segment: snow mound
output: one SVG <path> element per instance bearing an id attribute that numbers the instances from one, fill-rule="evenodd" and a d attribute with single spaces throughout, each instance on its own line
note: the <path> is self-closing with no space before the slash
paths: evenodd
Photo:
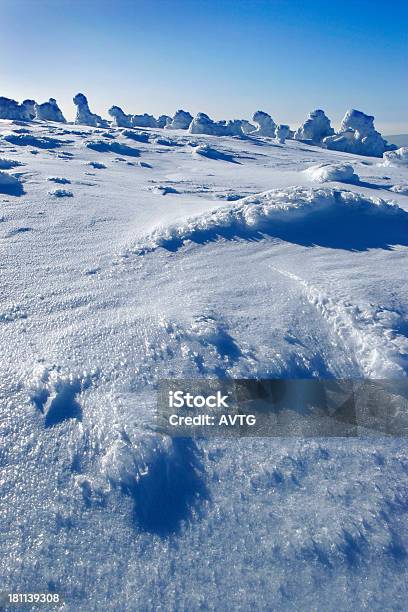
<path id="1" fill-rule="evenodd" d="M 326 116 L 324 111 L 320 109 L 317 109 L 311 112 L 303 125 L 299 127 L 294 136 L 295 140 L 310 140 L 311 142 L 316 144 L 321 142 L 323 138 L 330 136 L 334 134 L 334 130 L 331 126 L 330 119 Z"/>
<path id="2" fill-rule="evenodd" d="M 103 119 L 98 115 L 91 112 L 88 103 L 86 96 L 82 93 L 78 93 L 73 99 L 73 101 L 77 108 L 77 111 L 75 120 L 75 124 L 86 125 L 105 128 L 109 126 L 108 121 Z"/>
<path id="3" fill-rule="evenodd" d="M 374 117 L 357 110 L 353 109 L 347 112 L 341 123 L 340 131 L 334 135 L 323 138 L 323 145 L 329 149 L 350 153 L 377 157 L 381 157 L 385 151 L 396 149 L 395 145 L 389 145 L 375 129 L 374 124 Z"/>
<path id="4" fill-rule="evenodd" d="M 187 130 L 189 127 L 193 119 L 193 117 L 190 113 L 180 109 L 178 109 L 170 122 L 164 125 L 164 129 L 182 129 Z"/>
<path id="5" fill-rule="evenodd" d="M 35 104 L 36 118 L 37 120 L 46 121 L 51 121 L 55 122 L 66 123 L 66 121 L 63 115 L 54 98 L 50 98 L 49 101 L 41 104 Z"/>
<path id="6" fill-rule="evenodd" d="M 4 158 L 0 158 L 0 170 L 6 170 L 23 165 L 21 162 L 14 160 Z"/>
<path id="7" fill-rule="evenodd" d="M 58 184 L 70 184 L 71 182 L 72 181 L 64 177 L 48 177 L 47 180 Z"/>
<path id="8" fill-rule="evenodd" d="M 95 169 L 106 169 L 106 165 L 100 162 L 97 162 L 91 161 L 87 163 L 87 165 Z"/>
<path id="9" fill-rule="evenodd" d="M 0 193 L 3 193 L 11 195 L 21 195 L 22 191 L 23 191 L 22 186 L 18 178 L 9 174 L 6 172 L 0 171 Z"/>
<path id="10" fill-rule="evenodd" d="M 75 195 L 70 191 L 62 189 L 58 189 L 50 192 L 49 191 L 49 195 L 59 198 L 66 197 L 72 197 Z"/>
<path id="11" fill-rule="evenodd" d="M 408 195 L 408 184 L 397 184 L 390 188 L 392 192 L 403 195 Z"/>
<path id="12" fill-rule="evenodd" d="M 286 139 L 289 138 L 290 134 L 290 130 L 289 126 L 284 124 L 281 124 L 276 127 L 276 137 L 277 141 L 281 144 L 284 144 Z"/>
<path id="13" fill-rule="evenodd" d="M 59 147 L 64 144 L 67 144 L 67 142 L 62 140 L 57 139 L 48 137 L 40 137 L 34 136 L 30 134 L 8 134 L 3 136 L 3 140 L 15 145 L 22 146 L 30 146 L 39 148 L 44 149 L 51 149 Z"/>
<path id="14" fill-rule="evenodd" d="M 101 139 L 87 142 L 86 147 L 93 150 L 104 153 L 105 152 L 111 152 L 116 154 L 137 157 L 141 154 L 139 150 L 129 146 L 121 143 L 115 142 L 106 141 Z"/>
<path id="15" fill-rule="evenodd" d="M 131 120 L 131 125 L 134 127 L 148 127 L 152 128 L 159 127 L 163 127 L 166 125 L 168 117 L 162 115 L 160 123 L 164 125 L 158 125 L 158 123 L 154 116 L 145 113 L 142 115 L 132 115 Z"/>
<path id="16" fill-rule="evenodd" d="M 408 147 L 402 147 L 394 151 L 389 151 L 384 153 L 383 156 L 384 161 L 383 164 L 385 166 L 408 166 Z"/>
<path id="17" fill-rule="evenodd" d="M 193 156 L 205 157 L 209 159 L 226 161 L 236 163 L 232 155 L 227 154 L 220 151 L 208 145 L 200 145 L 193 147 L 192 152 Z"/>
<path id="18" fill-rule="evenodd" d="M 32 100 L 24 100 L 22 104 L 20 104 L 14 100 L 4 97 L 0 97 L 0 119 L 4 119 L 25 121 L 29 121 L 33 119 L 35 115 L 34 107 L 36 103 Z"/>
<path id="19" fill-rule="evenodd" d="M 142 244 L 138 244 L 132 251 L 139 254 L 151 252 L 161 247 L 171 251 L 176 251 L 188 241 L 202 244 L 222 238 L 232 240 L 240 238 L 250 240 L 268 235 L 280 238 L 287 241 L 310 246 L 317 244 L 329 247 L 362 250 L 376 246 L 386 248 L 390 244 L 408 244 L 408 214 L 394 203 L 377 198 L 370 198 L 353 192 L 326 188 L 316 189 L 294 187 L 282 190 L 275 189 L 238 200 L 234 205 L 221 207 L 197 217 L 187 219 L 183 224 L 166 227 L 160 227 L 153 231 Z"/>
<path id="20" fill-rule="evenodd" d="M 251 134 L 252 135 L 262 136 L 275 138 L 276 132 L 276 125 L 271 116 L 267 112 L 257 110 L 253 116 L 253 120 L 257 127 Z"/>
<path id="21" fill-rule="evenodd" d="M 122 131 L 122 135 L 127 138 L 128 138 L 137 142 L 148 143 L 149 141 L 149 134 L 145 132 L 140 132 L 133 130 L 126 129 Z"/>
<path id="22" fill-rule="evenodd" d="M 108 110 L 108 114 L 113 118 L 112 124 L 116 127 L 123 127 L 128 128 L 132 127 L 132 116 L 125 114 L 123 110 L 119 106 L 114 105 Z"/>
<path id="23" fill-rule="evenodd" d="M 358 175 L 354 173 L 354 169 L 352 165 L 344 163 L 346 164 L 319 164 L 306 169 L 304 172 L 312 181 L 322 183 L 332 181 L 336 181 L 354 183 L 360 180 L 359 179 Z"/>
<path id="24" fill-rule="evenodd" d="M 204 113 L 198 113 L 189 125 L 189 133 L 194 134 L 203 134 L 219 136 L 243 136 L 242 125 L 242 121 L 238 120 L 222 121 L 214 122 L 209 116 Z"/>
<path id="25" fill-rule="evenodd" d="M 160 115 L 158 119 L 156 121 L 156 127 L 160 128 L 164 128 L 166 125 L 172 121 L 172 117 L 171 117 L 167 115 Z"/>

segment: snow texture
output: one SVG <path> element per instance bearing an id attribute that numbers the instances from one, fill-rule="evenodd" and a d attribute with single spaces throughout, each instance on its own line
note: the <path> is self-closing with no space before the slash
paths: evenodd
<path id="1" fill-rule="evenodd" d="M 108 114 L 113 118 L 113 122 L 112 122 L 115 127 L 123 127 L 128 128 L 132 127 L 132 115 L 125 114 L 123 110 L 119 106 L 114 105 L 108 110 Z"/>
<path id="2" fill-rule="evenodd" d="M 146 113 L 142 115 L 133 115 L 131 119 L 131 123 L 133 127 L 148 127 L 152 128 L 159 127 L 156 120 L 154 116 Z M 160 123 L 167 122 L 167 117 L 162 115 Z"/>
<path id="3" fill-rule="evenodd" d="M 408 147 L 402 147 L 394 151 L 385 152 L 383 155 L 384 162 L 383 163 L 384 166 L 403 166 L 408 167 Z"/>
<path id="4" fill-rule="evenodd" d="M 194 134 L 204 134 L 218 136 L 243 136 L 242 125 L 242 120 L 236 120 L 222 121 L 214 122 L 209 116 L 204 113 L 198 113 L 189 126 L 189 133 Z"/>
<path id="5" fill-rule="evenodd" d="M 290 130 L 289 126 L 284 124 L 279 124 L 281 125 L 276 126 L 275 135 L 277 140 L 280 144 L 284 144 L 286 139 L 289 138 L 290 134 Z"/>
<path id="6" fill-rule="evenodd" d="M 24 100 L 22 104 L 20 104 L 14 100 L 4 97 L 0 97 L 0 119 L 4 119 L 25 121 L 29 121 L 33 119 L 35 115 L 34 108 L 35 102 L 32 100 Z"/>
<path id="7" fill-rule="evenodd" d="M 299 127 L 294 136 L 295 140 L 305 140 L 310 141 L 315 144 L 319 144 L 324 138 L 334 134 L 334 130 L 331 126 L 330 119 L 326 116 L 324 111 L 320 109 L 316 109 L 310 113 L 310 114 L 303 125 Z"/>

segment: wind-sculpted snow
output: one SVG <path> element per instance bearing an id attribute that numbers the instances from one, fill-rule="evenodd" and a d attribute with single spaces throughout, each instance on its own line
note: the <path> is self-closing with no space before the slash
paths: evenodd
<path id="1" fill-rule="evenodd" d="M 309 140 L 312 142 L 317 144 L 321 142 L 323 138 L 334 134 L 334 130 L 331 126 L 330 120 L 321 109 L 316 109 L 310 113 L 309 117 L 301 127 L 299 127 L 295 134 L 294 138 L 298 140 Z"/>
<path id="2" fill-rule="evenodd" d="M 67 123 L 55 99 L 50 97 L 49 101 L 41 104 L 35 104 L 36 119 L 42 121 L 50 121 L 54 122 Z"/>
<path id="3" fill-rule="evenodd" d="M 88 103 L 86 96 L 82 93 L 78 93 L 73 99 L 73 101 L 77 108 L 77 111 L 75 119 L 75 123 L 78 124 L 87 125 L 97 127 L 102 127 L 104 128 L 109 126 L 108 121 L 103 119 L 98 115 L 91 112 Z"/>
<path id="4" fill-rule="evenodd" d="M 284 190 L 271 190 L 239 200 L 234 205 L 217 209 L 195 218 L 191 218 L 181 224 L 156 229 L 140 244 L 135 245 L 134 251 L 141 254 L 153 251 L 160 247 L 172 251 L 176 251 L 189 241 L 201 244 L 222 238 L 231 240 L 236 239 L 254 240 L 266 235 L 301 244 L 309 245 L 318 244 L 333 248 L 364 250 L 370 247 L 379 247 L 386 248 L 391 244 L 408 244 L 408 214 L 394 203 L 367 197 L 348 191 L 329 189 L 309 189 L 297 187 Z"/>
<path id="5" fill-rule="evenodd" d="M 125 114 L 123 110 L 119 106 L 114 105 L 108 110 L 108 114 L 113 118 L 113 125 L 116 127 L 123 127 L 128 128 L 132 127 L 132 115 L 129 114 Z"/>
<path id="6" fill-rule="evenodd" d="M 23 192 L 23 188 L 21 183 L 18 178 L 6 172 L 0 171 L 0 193 L 3 193 L 13 195 L 21 195 Z"/>
<path id="7" fill-rule="evenodd" d="M 310 167 L 303 172 L 314 182 L 321 183 L 332 181 L 346 182 L 351 183 L 356 183 L 359 179 L 358 175 L 354 173 L 354 167 L 350 164 L 322 164 Z"/>
<path id="8" fill-rule="evenodd" d="M 25 100 L 20 104 L 14 100 L 4 97 L 0 97 L 0 119 L 5 119 L 25 121 L 31 121 L 35 116 L 35 104 L 34 100 Z"/>
<path id="9" fill-rule="evenodd" d="M 86 143 L 86 147 L 95 151 L 103 153 L 109 152 L 122 155 L 137 157 L 140 155 L 140 151 L 137 149 L 121 143 L 117 142 L 113 142 L 101 139 L 101 140 L 90 141 Z"/>
<path id="10" fill-rule="evenodd" d="M 22 146 L 29 146 L 36 147 L 42 149 L 53 149 L 61 146 L 68 143 L 67 141 L 45 136 L 36 136 L 29 134 L 7 134 L 3 136 L 3 140 L 15 145 Z"/>
<path id="11" fill-rule="evenodd" d="M 393 151 L 385 152 L 383 156 L 384 161 L 383 164 L 385 166 L 403 166 L 408 167 L 408 147 L 402 147 L 397 150 Z"/>
<path id="12" fill-rule="evenodd" d="M 251 132 L 252 135 L 270 137 L 274 138 L 276 134 L 276 125 L 271 116 L 267 113 L 263 111 L 256 111 L 252 118 L 256 126 L 255 131 Z"/>
<path id="13" fill-rule="evenodd" d="M 180 109 L 181 110 L 177 110 L 171 121 L 162 126 L 166 129 L 188 129 L 193 118 L 190 113 Z"/>

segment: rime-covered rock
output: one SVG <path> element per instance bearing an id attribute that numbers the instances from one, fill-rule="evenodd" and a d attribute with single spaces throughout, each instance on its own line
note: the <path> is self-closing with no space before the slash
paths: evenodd
<path id="1" fill-rule="evenodd" d="M 157 120 L 157 127 L 159 128 L 163 128 L 172 121 L 172 118 L 170 116 L 164 115 L 160 115 Z"/>
<path id="2" fill-rule="evenodd" d="M 374 123 L 374 117 L 357 110 L 353 109 L 347 112 L 343 119 L 339 132 L 323 139 L 323 145 L 329 149 L 351 153 L 370 156 L 381 157 L 385 151 L 391 151 L 397 148 L 395 145 L 390 145 L 384 140 L 379 132 L 375 130 Z"/>
<path id="3" fill-rule="evenodd" d="M 19 120 L 25 121 L 29 121 L 33 119 L 35 115 L 35 111 L 34 108 L 35 102 L 31 100 L 25 100 L 21 105 L 15 100 L 4 97 L 0 97 L 0 119 Z"/>
<path id="4" fill-rule="evenodd" d="M 167 129 L 188 129 L 190 124 L 193 119 L 192 115 L 188 112 L 180 109 L 181 110 L 177 110 L 171 121 L 164 126 Z"/>
<path id="5" fill-rule="evenodd" d="M 408 166 L 408 147 L 402 147 L 398 149 L 393 151 L 384 152 L 383 157 L 385 166 Z"/>
<path id="6" fill-rule="evenodd" d="M 35 104 L 36 118 L 37 120 L 58 122 L 67 123 L 55 99 L 50 97 L 49 101 L 41 104 Z"/>
<path id="7" fill-rule="evenodd" d="M 112 122 L 115 127 L 123 127 L 127 128 L 132 127 L 132 119 L 133 119 L 132 115 L 125 114 L 123 110 L 119 106 L 114 105 L 108 110 L 108 114 L 113 118 L 113 122 Z"/>
<path id="8" fill-rule="evenodd" d="M 241 128 L 244 134 L 249 134 L 255 131 L 256 130 L 256 126 L 246 120 L 241 120 Z"/>
<path id="9" fill-rule="evenodd" d="M 263 111 L 256 111 L 253 116 L 253 120 L 256 125 L 256 128 L 252 135 L 271 137 L 274 138 L 276 130 L 276 125 L 271 116 L 267 113 Z"/>
<path id="10" fill-rule="evenodd" d="M 78 93 L 73 99 L 73 101 L 77 108 L 77 111 L 75 120 L 75 124 L 87 125 L 89 126 L 106 128 L 109 124 L 108 121 L 103 119 L 98 115 L 91 112 L 88 103 L 86 96 L 82 93 Z"/>
<path id="11" fill-rule="evenodd" d="M 321 142 L 324 138 L 334 134 L 334 130 L 331 126 L 330 120 L 321 109 L 313 110 L 302 126 L 299 127 L 294 136 L 295 140 L 309 140 L 316 144 Z"/>
<path id="12" fill-rule="evenodd" d="M 196 134 L 203 134 L 221 136 L 243 136 L 242 125 L 242 121 L 240 120 L 221 121 L 215 122 L 209 116 L 204 113 L 198 113 L 191 123 L 189 129 L 189 133 Z"/>
<path id="13" fill-rule="evenodd" d="M 151 128 L 160 127 L 157 125 L 157 121 L 153 115 L 150 115 L 146 113 L 142 114 L 144 115 L 133 115 L 132 118 L 132 126 L 135 127 L 149 127 Z"/>
<path id="14" fill-rule="evenodd" d="M 289 126 L 284 124 L 281 124 L 276 127 L 276 139 L 277 139 L 279 143 L 284 144 L 286 139 L 288 138 L 290 134 L 290 130 Z"/>

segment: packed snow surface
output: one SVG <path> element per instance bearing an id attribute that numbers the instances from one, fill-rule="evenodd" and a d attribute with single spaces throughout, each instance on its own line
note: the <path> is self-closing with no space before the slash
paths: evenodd
<path id="1" fill-rule="evenodd" d="M 408 240 L 408 195 L 396 187 L 408 184 L 408 169 L 403 163 L 384 167 L 378 158 L 322 148 L 292 139 L 277 143 L 271 117 L 258 117 L 257 130 L 239 138 L 225 134 L 232 126 L 201 116 L 193 120 L 188 131 L 144 126 L 141 138 L 133 115 L 116 114 L 120 127 L 103 128 L 35 121 L 21 127 L 20 119 L 0 120 L 0 231 L 1 235 L 0 370 L 1 471 L 0 490 L 0 563 L 3 591 L 63 593 L 66 610 L 326 610 L 406 610 L 408 575 L 408 464 L 405 439 L 379 437 L 295 439 L 172 439 L 154 432 L 156 391 L 159 378 L 285 378 L 406 377 L 408 370 L 408 290 L 406 280 Z M 322 185 L 311 182 L 310 168 L 325 180 Z M 195 131 L 196 125 L 216 131 L 212 136 Z"/>

